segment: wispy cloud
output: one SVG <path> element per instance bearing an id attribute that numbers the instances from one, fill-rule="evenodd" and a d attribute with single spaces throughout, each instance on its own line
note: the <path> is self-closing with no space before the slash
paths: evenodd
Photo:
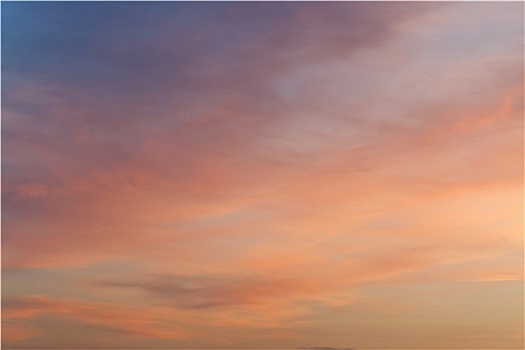
<path id="1" fill-rule="evenodd" d="M 157 347 L 255 347 L 298 347 L 315 335 L 328 337 L 333 345 L 352 343 L 360 347 L 385 347 L 378 336 L 384 318 L 365 325 L 367 317 L 427 313 L 422 300 L 406 306 L 420 286 L 466 284 L 477 286 L 468 292 L 484 300 L 488 282 L 506 287 L 496 292 L 514 303 L 516 297 L 514 282 L 523 278 L 523 10 L 518 3 L 24 3 L 3 3 L 2 190 L 2 271 L 26 271 L 5 276 L 5 333 L 11 333 L 10 344 L 27 348 L 45 340 L 46 347 L 79 345 L 53 335 L 56 322 L 73 322 L 87 334 L 101 328 L 112 333 L 115 347 L 146 339 Z M 416 320 L 392 321 L 400 347 L 420 347 L 428 329 L 417 334 L 403 325 Z M 462 338 L 455 338 L 446 346 L 473 347 L 482 344 L 475 326 Z M 400 297 L 373 296 L 370 290 L 406 288 Z M 513 313 L 502 306 L 500 313 L 510 328 L 516 326 Z M 479 318 L 475 311 L 466 308 L 462 327 Z M 441 322 L 440 306 L 435 304 L 428 322 Z M 460 296 L 445 292 L 444 306 L 450 305 Z M 99 264 L 122 266 L 102 275 Z M 61 287 L 42 286 L 51 280 L 53 275 Z M 482 329 L 493 332 L 495 321 Z"/>
<path id="2" fill-rule="evenodd" d="M 109 330 L 117 332 L 123 332 L 133 337 L 178 339 L 188 337 L 188 333 L 177 327 L 160 324 L 162 312 L 158 310 L 134 308 L 128 306 L 96 302 L 69 300 L 57 300 L 48 298 L 44 296 L 22 296 L 3 299 L 3 316 L 8 322 L 20 319 L 33 319 L 38 316 L 60 316 L 98 326 L 102 326 Z M 40 334 L 27 331 L 28 332 L 17 332 L 19 339 L 31 338 Z M 9 337 L 8 340 L 18 340 Z"/>

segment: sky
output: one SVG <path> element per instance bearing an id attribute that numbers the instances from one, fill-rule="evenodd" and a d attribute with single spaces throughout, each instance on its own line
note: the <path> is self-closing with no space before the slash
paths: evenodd
<path id="1" fill-rule="evenodd" d="M 2 348 L 135 349 L 237 349 L 319 347 L 423 349 L 522 348 L 524 340 L 524 31 L 524 2 L 2 2 Z"/>

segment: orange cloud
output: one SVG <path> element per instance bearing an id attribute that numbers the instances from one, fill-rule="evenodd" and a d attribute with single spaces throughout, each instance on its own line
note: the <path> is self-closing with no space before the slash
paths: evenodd
<path id="1" fill-rule="evenodd" d="M 150 309 L 144 310 L 128 306 L 88 301 L 62 300 L 51 299 L 44 296 L 24 296 L 20 297 L 7 298 L 4 302 L 3 318 L 8 322 L 20 319 L 30 319 L 40 316 L 60 316 L 90 324 L 106 327 L 111 330 L 124 332 L 132 337 L 142 338 L 181 339 L 188 337 L 188 332 L 177 327 L 160 324 L 162 312 Z M 21 339 L 33 338 L 38 332 L 23 332 L 19 328 Z M 5 340 L 19 340 L 7 338 Z"/>

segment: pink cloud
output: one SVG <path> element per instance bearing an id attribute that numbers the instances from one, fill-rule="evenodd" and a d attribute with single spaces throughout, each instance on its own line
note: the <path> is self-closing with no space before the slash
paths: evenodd
<path id="1" fill-rule="evenodd" d="M 172 340 L 204 339 L 229 346 L 242 331 L 258 339 L 296 339 L 320 309 L 333 313 L 361 302 L 360 310 L 401 312 L 392 300 L 366 303 L 365 288 L 471 281 L 513 281 L 523 279 L 523 80 L 515 75 L 522 70 L 511 39 L 486 43 L 495 51 L 489 58 L 484 50 L 468 54 L 452 40 L 442 56 L 433 51 L 449 36 L 478 33 L 465 23 L 452 21 L 457 31 L 447 29 L 456 8 L 471 16 L 461 4 L 443 6 L 386 5 L 377 13 L 367 4 L 325 6 L 313 3 L 300 10 L 285 3 L 282 17 L 273 12 L 272 6 L 227 5 L 221 16 L 207 19 L 208 27 L 188 30 L 189 22 L 163 21 L 148 24 L 153 29 L 179 36 L 182 29 L 192 33 L 179 42 L 169 36 L 150 38 L 138 32 L 136 42 L 114 44 L 111 36 L 100 38 L 94 60 L 104 66 L 114 80 L 95 75 L 76 80 L 70 71 L 26 80 L 13 72 L 6 97 L 3 169 L 3 269 L 61 273 L 64 285 L 82 282 L 86 289 L 66 298 L 51 287 L 41 296 L 12 276 L 4 283 L 10 288 L 4 313 L 13 342 L 45 335 L 36 320 L 55 317 L 110 329 L 130 337 Z M 84 273 L 96 264 L 109 262 L 139 267 L 99 279 Z M 228 41 L 228 55 L 217 47 Z"/>

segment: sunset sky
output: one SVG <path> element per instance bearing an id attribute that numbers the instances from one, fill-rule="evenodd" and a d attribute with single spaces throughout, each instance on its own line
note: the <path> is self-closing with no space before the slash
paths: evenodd
<path id="1" fill-rule="evenodd" d="M 524 2 L 2 2 L 2 348 L 148 348 L 256 348 L 339 347 L 397 349 L 523 348 L 524 336 Z"/>

